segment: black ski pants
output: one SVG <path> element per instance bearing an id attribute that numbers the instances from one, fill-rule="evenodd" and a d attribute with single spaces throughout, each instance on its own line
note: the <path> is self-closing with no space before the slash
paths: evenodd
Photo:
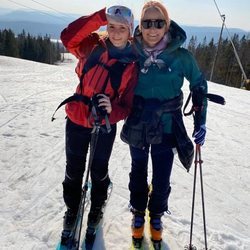
<path id="1" fill-rule="evenodd" d="M 143 149 L 141 149 L 130 146 L 130 152 L 132 160 L 132 166 L 130 174 L 129 188 L 130 192 L 130 203 L 132 207 L 140 211 L 145 211 L 147 205 L 149 210 L 152 213 L 158 214 L 168 210 L 168 199 L 171 191 L 170 180 L 174 156 L 172 148 L 175 147 L 175 142 L 172 135 L 164 134 L 163 138 L 163 142 L 160 144 L 154 144 L 148 145 Z M 151 154 L 152 166 L 152 191 L 149 197 L 148 173 L 148 169 L 149 153 Z"/>
<path id="2" fill-rule="evenodd" d="M 80 201 L 83 182 L 83 177 L 87 162 L 87 155 L 91 139 L 91 133 L 92 129 L 81 126 L 74 123 L 69 119 L 67 119 L 66 126 L 66 165 L 65 178 L 63 182 L 63 195 L 66 206 L 76 212 L 78 209 Z M 97 207 L 102 206 L 107 197 L 107 190 L 110 183 L 110 179 L 108 173 L 108 165 L 111 154 L 114 141 L 116 134 L 116 124 L 111 126 L 111 133 L 106 133 L 101 130 L 100 129 L 90 172 L 92 185 L 91 190 L 91 207 Z"/>

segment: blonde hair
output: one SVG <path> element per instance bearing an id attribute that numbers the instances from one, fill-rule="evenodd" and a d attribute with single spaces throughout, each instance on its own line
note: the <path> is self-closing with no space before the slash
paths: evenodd
<path id="1" fill-rule="evenodd" d="M 168 12 L 166 8 L 161 2 L 153 0 L 152 0 L 145 3 L 142 9 L 140 21 L 143 20 L 145 13 L 148 9 L 153 8 L 159 11 L 163 16 L 166 22 L 166 30 L 168 31 L 170 24 L 170 20 Z M 139 24 L 139 28 L 141 31 L 141 21 Z"/>

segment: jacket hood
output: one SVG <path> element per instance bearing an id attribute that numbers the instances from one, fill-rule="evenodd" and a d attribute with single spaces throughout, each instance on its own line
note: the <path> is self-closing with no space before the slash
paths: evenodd
<path id="1" fill-rule="evenodd" d="M 184 30 L 176 23 L 172 20 L 171 21 L 168 33 L 170 39 L 168 44 L 166 48 L 163 53 L 170 53 L 176 50 L 182 46 L 186 39 L 186 34 Z M 142 34 L 140 30 L 139 31 L 139 26 L 137 26 L 134 33 L 134 41 L 136 49 L 137 50 L 139 54 L 145 54 L 143 53 L 142 44 Z"/>

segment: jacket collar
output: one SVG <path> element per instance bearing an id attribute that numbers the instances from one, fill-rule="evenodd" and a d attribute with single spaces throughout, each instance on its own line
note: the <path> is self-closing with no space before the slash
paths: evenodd
<path id="1" fill-rule="evenodd" d="M 109 56 L 110 58 L 114 58 L 118 60 L 119 61 L 126 63 L 129 63 L 137 60 L 136 54 L 134 48 L 131 44 L 131 42 L 129 41 L 124 49 L 119 49 L 114 46 L 110 41 L 108 38 L 105 42 L 108 50 Z"/>

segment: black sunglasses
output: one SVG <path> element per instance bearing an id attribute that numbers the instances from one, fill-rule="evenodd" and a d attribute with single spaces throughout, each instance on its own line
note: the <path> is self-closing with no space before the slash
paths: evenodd
<path id="1" fill-rule="evenodd" d="M 150 19 L 145 19 L 147 20 L 143 20 L 142 19 L 141 24 L 144 29 L 148 29 L 152 27 L 154 27 L 158 29 L 162 29 L 164 26 L 166 22 L 165 20 L 159 19 L 152 20 Z"/>

